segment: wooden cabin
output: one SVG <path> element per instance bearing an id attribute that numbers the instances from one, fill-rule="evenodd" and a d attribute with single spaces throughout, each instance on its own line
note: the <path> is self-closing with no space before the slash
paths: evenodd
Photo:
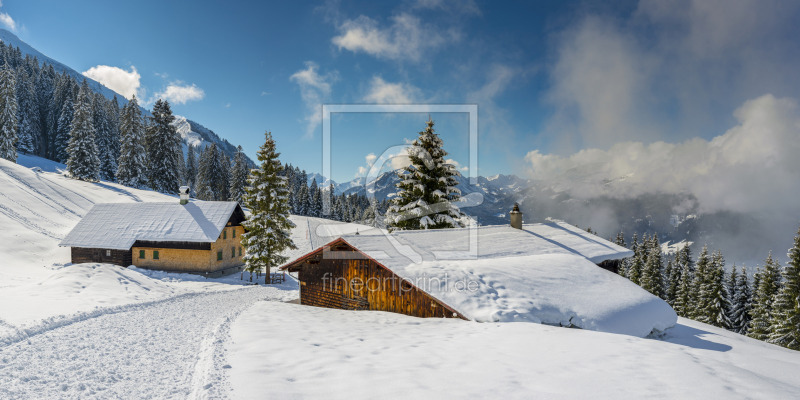
<path id="1" fill-rule="evenodd" d="M 386 311 L 419 317 L 465 318 L 458 312 L 402 278 L 374 259 L 359 251 L 342 238 L 340 238 L 282 267 L 286 271 L 297 272 L 300 285 L 300 304 L 322 307 L 351 310 L 369 310 Z"/>
<path id="2" fill-rule="evenodd" d="M 245 218 L 244 212 L 237 202 L 191 202 L 187 201 L 171 203 L 152 202 L 140 203 L 118 203 L 96 204 L 71 231 L 59 245 L 71 247 L 71 259 L 73 263 L 96 262 L 168 271 L 198 273 L 218 273 L 236 270 L 243 265 L 241 239 L 244 229 L 241 223 Z"/>
<path id="3" fill-rule="evenodd" d="M 518 226 L 484 226 L 471 228 L 385 232 L 376 229 L 338 236 L 327 244 L 280 267 L 296 276 L 300 285 L 300 303 L 304 305 L 351 310 L 369 310 L 394 312 L 417 317 L 451 317 L 480 320 L 484 316 L 472 312 L 476 304 L 491 299 L 493 290 L 514 287 L 518 296 L 530 305 L 538 302 L 533 284 L 528 298 L 526 286 L 519 282 L 534 282 L 538 279 L 561 279 L 562 273 L 548 274 L 548 265 L 556 256 L 560 261 L 555 264 L 564 266 L 563 260 L 576 271 L 588 271 L 602 279 L 615 279 L 619 276 L 608 277 L 599 264 L 632 255 L 629 250 L 562 222 L 552 222 L 523 225 Z M 502 309 L 505 304 L 489 304 L 484 309 Z M 470 292 L 470 281 L 481 287 L 477 292 Z"/>

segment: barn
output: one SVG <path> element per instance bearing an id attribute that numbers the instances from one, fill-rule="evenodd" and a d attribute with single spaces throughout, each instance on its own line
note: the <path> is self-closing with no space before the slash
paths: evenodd
<path id="1" fill-rule="evenodd" d="M 388 311 L 419 317 L 458 318 L 482 322 L 525 321 L 644 336 L 654 330 L 665 329 L 678 319 L 668 304 L 615 273 L 601 267 L 610 261 L 632 256 L 631 251 L 563 222 L 557 221 L 522 225 L 521 220 L 517 227 L 505 225 L 455 229 L 386 232 L 378 230 L 343 235 L 280 268 L 297 276 L 300 287 L 300 303 L 305 305 L 352 310 Z"/>
<path id="2" fill-rule="evenodd" d="M 71 261 L 75 263 L 96 262 L 168 271 L 198 273 L 224 273 L 239 269 L 243 265 L 241 239 L 244 229 L 241 224 L 246 217 L 238 202 L 193 201 L 169 202 L 115 203 L 96 204 L 69 233 L 59 245 L 63 247 L 71 247 Z"/>

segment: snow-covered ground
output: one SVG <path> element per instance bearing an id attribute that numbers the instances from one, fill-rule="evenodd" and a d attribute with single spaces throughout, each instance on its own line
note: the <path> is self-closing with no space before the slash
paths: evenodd
<path id="1" fill-rule="evenodd" d="M 586 398 L 618 399 L 626 398 L 715 399 L 800 399 L 800 353 L 777 347 L 684 318 L 660 340 L 526 323 L 478 323 L 447 319 L 420 319 L 391 313 L 342 311 L 271 302 L 259 302 L 233 323 L 227 354 L 230 366 L 231 397 L 236 399 L 283 398 L 324 398 L 328 399 L 397 398 L 437 399 L 446 398 Z"/>

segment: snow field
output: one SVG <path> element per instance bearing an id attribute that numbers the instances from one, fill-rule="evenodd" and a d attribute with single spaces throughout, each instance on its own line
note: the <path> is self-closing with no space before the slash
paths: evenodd
<path id="1" fill-rule="evenodd" d="M 660 340 L 527 323 L 478 323 L 447 319 L 420 319 L 392 313 L 343 311 L 272 302 L 258 302 L 233 323 L 228 350 L 231 388 L 230 397 L 238 399 L 283 398 L 409 398 L 430 399 L 453 398 L 553 398 L 792 399 L 800 398 L 800 357 L 797 353 L 693 321 L 683 319 Z"/>

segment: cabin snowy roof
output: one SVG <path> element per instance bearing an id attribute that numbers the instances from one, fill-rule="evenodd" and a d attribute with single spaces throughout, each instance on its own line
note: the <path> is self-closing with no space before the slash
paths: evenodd
<path id="1" fill-rule="evenodd" d="M 563 222 L 525 224 L 521 230 L 507 226 L 482 226 L 473 231 L 473 243 L 477 242 L 477 254 L 469 255 L 470 229 L 454 229 L 403 231 L 385 234 L 377 230 L 344 235 L 339 238 L 397 275 L 468 318 L 479 322 L 524 321 L 579 327 L 587 329 L 644 337 L 654 330 L 663 330 L 675 324 L 677 316 L 668 304 L 629 281 L 596 265 L 603 261 L 633 256 L 631 251 Z M 290 269 L 318 250 L 283 267 Z"/>
<path id="2" fill-rule="evenodd" d="M 215 242 L 235 211 L 241 209 L 237 202 L 205 201 L 197 201 L 182 205 L 177 202 L 108 203 L 96 204 L 81 220 L 59 244 L 61 246 L 129 250 L 137 240 L 154 241 Z"/>

